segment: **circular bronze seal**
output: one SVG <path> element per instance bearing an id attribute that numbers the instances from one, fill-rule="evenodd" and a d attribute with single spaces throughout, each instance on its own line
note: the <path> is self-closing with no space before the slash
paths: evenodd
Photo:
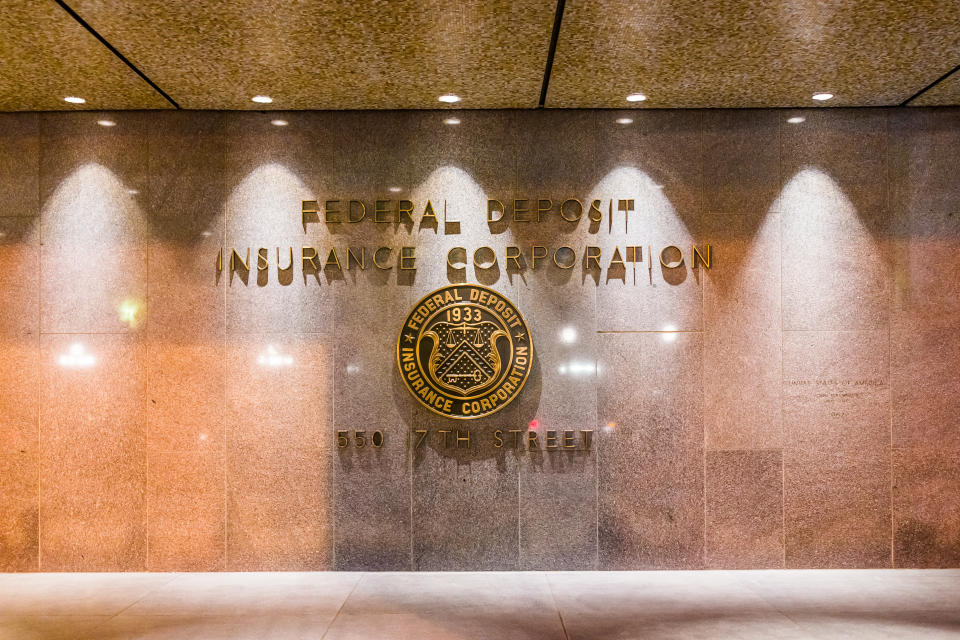
<path id="1" fill-rule="evenodd" d="M 474 419 L 494 413 L 509 404 L 521 391 L 529 374 L 533 353 L 531 336 L 525 321 L 512 303 L 497 292 L 478 285 L 463 284 L 444 287 L 429 294 L 419 301 L 405 320 L 398 337 L 397 363 L 405 385 L 419 402 L 435 413 L 455 419 Z"/>

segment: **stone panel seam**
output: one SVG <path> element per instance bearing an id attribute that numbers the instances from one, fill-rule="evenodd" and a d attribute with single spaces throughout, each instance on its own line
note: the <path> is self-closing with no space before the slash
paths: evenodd
<path id="1" fill-rule="evenodd" d="M 778 261 L 779 273 L 780 367 L 779 393 L 780 429 L 781 497 L 781 569 L 786 569 L 786 542 L 787 538 L 786 521 L 785 465 L 784 448 L 786 437 L 784 419 L 784 399 L 783 342 L 785 331 L 783 294 L 784 284 L 783 273 L 784 251 L 783 233 L 784 215 L 782 204 L 783 184 L 784 175 L 783 166 L 784 151 L 783 146 L 783 127 L 782 118 L 777 118 L 778 177 L 778 184 L 780 191 L 778 195 L 778 203 L 779 213 L 777 217 L 778 227 Z"/>
<path id="2" fill-rule="evenodd" d="M 895 295 L 893 246 L 891 244 L 891 231 L 895 226 L 892 220 L 894 213 L 891 201 L 890 187 L 891 173 L 890 116 L 888 111 L 885 115 L 884 121 L 886 133 L 884 200 L 887 213 L 887 227 L 885 231 L 889 263 L 887 267 L 887 283 L 889 287 L 887 302 L 888 306 L 887 321 L 887 386 L 889 441 L 888 454 L 890 525 L 890 567 L 895 568 L 895 517 L 893 457 L 893 409 L 892 376 L 892 347 L 891 326 L 893 321 L 894 307 L 893 300 Z M 927 87 L 920 92 L 926 91 Z"/>

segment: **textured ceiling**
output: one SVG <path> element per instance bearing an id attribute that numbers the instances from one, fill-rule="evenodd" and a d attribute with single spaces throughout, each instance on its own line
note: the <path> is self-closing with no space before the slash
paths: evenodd
<path id="1" fill-rule="evenodd" d="M 960 72 L 955 72 L 911 102 L 911 106 L 960 105 Z"/>
<path id="2" fill-rule="evenodd" d="M 0 5 L 0 111 L 73 109 L 77 108 L 63 101 L 65 96 L 79 96 L 88 100 L 84 107 L 95 109 L 153 109 L 171 107 L 167 101 L 52 0 L 1 0 Z"/>
<path id="3" fill-rule="evenodd" d="M 954 0 L 649 0 L 567 0 L 547 100 L 549 107 L 625 107 L 625 95 L 640 91 L 648 96 L 646 107 L 712 107 L 813 106 L 812 94 L 821 91 L 835 94 L 828 106 L 898 105 L 960 62 L 960 2 Z"/>
<path id="4" fill-rule="evenodd" d="M 263 108 L 249 101 L 253 95 L 265 94 L 274 98 L 273 108 L 292 109 L 436 108 L 438 94 L 453 93 L 462 96 L 464 108 L 537 107 L 555 14 L 555 3 L 543 0 L 300 0 L 72 0 L 69 5 L 86 21 L 185 109 L 234 109 Z"/>
<path id="5" fill-rule="evenodd" d="M 464 99 L 451 108 L 535 108 L 540 103 L 545 74 L 549 78 L 546 108 L 635 107 L 652 108 L 820 106 L 810 100 L 813 92 L 826 91 L 837 95 L 824 106 L 897 105 L 914 96 L 909 105 L 960 104 L 960 72 L 943 77 L 960 63 L 960 0 L 565 0 L 553 64 L 548 68 L 558 2 L 549 0 L 0 0 L 0 111 L 70 109 L 134 109 L 179 107 L 191 109 L 368 109 L 438 108 L 437 95 L 453 92 Z M 62 101 L 65 95 L 81 95 L 88 103 L 76 107 Z M 626 103 L 625 96 L 636 91 L 648 95 L 647 102 Z M 268 107 L 250 101 L 260 93 L 275 100 Z"/>

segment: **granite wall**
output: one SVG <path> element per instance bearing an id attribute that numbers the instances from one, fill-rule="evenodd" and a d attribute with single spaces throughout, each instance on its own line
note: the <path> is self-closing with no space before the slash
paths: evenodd
<path id="1" fill-rule="evenodd" d="M 592 111 L 456 112 L 460 125 L 445 125 L 449 112 L 0 114 L 0 571 L 365 569 L 369 570 L 926 567 L 960 567 L 960 110 L 821 110 L 803 111 Z M 421 409 L 402 385 L 394 363 L 398 328 L 415 301 L 438 286 L 461 281 L 484 283 L 512 299 L 532 329 L 536 363 L 520 399 L 490 418 L 457 424 Z M 317 249 L 416 246 L 416 271 L 373 268 L 327 268 L 312 276 L 276 271 L 274 251 Z M 406 198 L 416 203 L 413 224 L 303 222 L 302 200 Z M 492 446 L 494 429 L 594 430 L 592 446 L 563 451 Z M 641 261 L 608 266 L 614 247 L 713 246 L 712 267 L 665 269 L 644 250 Z M 541 222 L 486 222 L 486 199 L 553 199 Z M 506 246 L 577 250 L 577 267 L 509 268 Z M 267 248 L 267 271 L 217 272 L 218 251 Z M 555 212 L 560 200 L 602 201 L 602 222 L 566 223 Z M 500 260 L 493 268 L 446 266 L 447 250 L 488 246 Z M 471 448 L 444 447 L 432 437 L 415 449 L 413 431 L 470 427 Z M 384 446 L 337 448 L 337 430 L 383 431 Z M 600 270 L 582 263 L 586 245 L 601 247 Z M 418 219 L 427 199 L 438 209 L 437 225 Z M 616 211 L 621 198 L 635 201 L 629 220 Z"/>

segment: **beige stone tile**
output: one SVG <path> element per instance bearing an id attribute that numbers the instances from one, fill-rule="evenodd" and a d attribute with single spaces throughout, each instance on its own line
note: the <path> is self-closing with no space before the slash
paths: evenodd
<path id="1" fill-rule="evenodd" d="M 93 617 L 112 616 L 127 608 L 148 593 L 172 580 L 171 575 L 152 573 L 55 573 L 47 572 L 31 574 L 0 574 L 0 595 L 4 602 L 4 616 L 15 616 L 21 620 L 33 620 L 47 616 L 66 617 L 89 616 Z"/>
<path id="2" fill-rule="evenodd" d="M 149 388 L 144 400 L 144 415 L 149 425 L 146 434 L 146 444 L 151 451 L 222 452 L 224 447 L 227 380 L 226 350 L 221 339 L 195 341 L 176 339 L 150 338 L 145 342 Z"/>
<path id="3" fill-rule="evenodd" d="M 305 446 L 294 448 L 279 444 L 258 446 L 230 446 L 227 456 L 227 569 L 237 571 L 330 570 L 333 566 L 333 542 L 332 497 L 329 451 L 322 447 L 309 448 Z"/>
<path id="4" fill-rule="evenodd" d="M 223 445 L 211 449 L 201 449 L 197 451 L 151 452 L 148 459 L 149 469 L 147 501 L 147 530 L 148 546 L 147 569 L 151 571 L 222 570 L 225 566 L 225 478 Z"/>
<path id="5" fill-rule="evenodd" d="M 132 337 L 120 335 L 46 335 L 41 342 L 40 447 L 40 567 L 44 570 L 137 570 L 145 567 L 146 553 L 145 507 L 146 463 L 143 424 L 143 402 L 145 379 L 142 346 Z"/>
<path id="6" fill-rule="evenodd" d="M 84 637 L 109 619 L 109 615 L 74 616 L 50 615 L 36 616 L 21 616 L 4 614 L 0 616 L 0 638 L 31 640 L 73 640 L 79 637 Z"/>
<path id="7" fill-rule="evenodd" d="M 4 515 L 0 525 L 0 572 L 36 571 L 38 567 L 38 540 L 37 455 L 35 446 L 28 449 L 11 448 L 0 451 L 0 475 L 3 479 L 0 489 L 0 510 Z"/>
<path id="8" fill-rule="evenodd" d="M 515 640 L 564 639 L 565 635 L 560 619 L 555 612 L 548 610 L 536 610 L 523 613 L 464 612 L 453 608 L 447 611 L 424 614 L 403 613 L 362 615 L 347 614 L 339 616 L 331 625 L 325 637 L 336 640 L 361 640 L 365 638 L 394 636 L 440 640 L 479 639 L 493 637 Z"/>

